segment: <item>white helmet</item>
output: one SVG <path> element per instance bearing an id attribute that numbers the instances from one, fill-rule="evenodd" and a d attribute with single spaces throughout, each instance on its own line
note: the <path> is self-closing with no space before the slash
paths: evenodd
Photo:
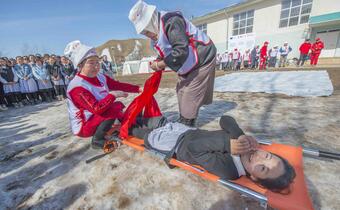
<path id="1" fill-rule="evenodd" d="M 129 20 L 133 23 L 138 34 L 140 34 L 148 25 L 149 24 L 156 9 L 156 6 L 147 4 L 143 1 L 142 0 L 138 0 L 138 1 L 132 8 L 129 13 Z"/>

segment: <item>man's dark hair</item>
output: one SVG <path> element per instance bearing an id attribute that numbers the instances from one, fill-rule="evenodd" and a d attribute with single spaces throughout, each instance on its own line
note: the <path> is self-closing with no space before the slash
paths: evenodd
<path id="1" fill-rule="evenodd" d="M 257 182 L 258 183 L 264 187 L 274 192 L 281 192 L 286 189 L 287 189 L 290 184 L 294 179 L 296 176 L 295 169 L 290 164 L 287 160 L 278 155 L 275 156 L 279 157 L 282 161 L 284 166 L 284 173 L 280 176 L 274 179 L 258 179 Z"/>

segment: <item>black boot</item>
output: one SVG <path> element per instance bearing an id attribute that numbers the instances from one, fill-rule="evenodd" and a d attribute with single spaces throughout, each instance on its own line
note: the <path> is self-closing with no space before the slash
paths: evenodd
<path id="1" fill-rule="evenodd" d="M 96 136 L 95 136 L 92 137 L 91 145 L 92 149 L 103 149 L 105 141 L 104 137 L 103 139 L 101 139 L 96 138 Z"/>
<path id="2" fill-rule="evenodd" d="M 110 130 L 110 129 L 114 123 L 115 120 L 111 119 L 112 120 L 107 120 L 102 122 L 97 128 L 95 133 L 92 138 L 92 148 L 95 149 L 102 149 L 104 146 L 106 140 L 105 139 L 106 132 Z"/>

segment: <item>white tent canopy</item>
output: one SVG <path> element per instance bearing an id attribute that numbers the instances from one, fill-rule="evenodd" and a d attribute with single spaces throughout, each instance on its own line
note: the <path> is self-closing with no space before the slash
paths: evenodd
<path id="1" fill-rule="evenodd" d="M 106 55 L 109 62 L 112 62 L 112 59 L 109 51 L 108 48 L 105 48 L 102 52 L 100 56 L 102 56 Z"/>
<path id="2" fill-rule="evenodd" d="M 140 61 L 127 61 L 125 62 L 124 62 L 122 74 L 124 75 L 137 74 L 139 71 Z"/>
<path id="3" fill-rule="evenodd" d="M 135 74 L 144 73 L 151 73 L 153 72 L 151 68 L 150 67 L 149 63 L 155 60 L 157 58 L 153 57 L 145 57 L 141 60 L 132 61 L 128 61 L 124 62 L 123 69 L 123 75 Z"/>

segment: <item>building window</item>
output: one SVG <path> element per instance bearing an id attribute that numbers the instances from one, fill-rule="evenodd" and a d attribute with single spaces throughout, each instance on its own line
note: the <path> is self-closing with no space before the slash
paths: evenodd
<path id="1" fill-rule="evenodd" d="M 312 7 L 312 4 L 313 0 L 283 0 L 282 3 L 281 13 L 280 18 L 280 22 L 279 26 L 280 28 L 298 25 L 299 24 L 303 24 L 308 22 L 309 20 L 310 15 Z"/>
<path id="2" fill-rule="evenodd" d="M 200 24 L 202 25 L 198 25 L 197 28 L 202 31 L 206 34 L 207 34 L 207 24 Z"/>
<path id="3" fill-rule="evenodd" d="M 250 11 L 243 12 L 238 14 L 235 14 L 233 17 L 233 35 L 239 35 L 253 32 L 254 14 L 254 10 L 250 10 Z"/>

